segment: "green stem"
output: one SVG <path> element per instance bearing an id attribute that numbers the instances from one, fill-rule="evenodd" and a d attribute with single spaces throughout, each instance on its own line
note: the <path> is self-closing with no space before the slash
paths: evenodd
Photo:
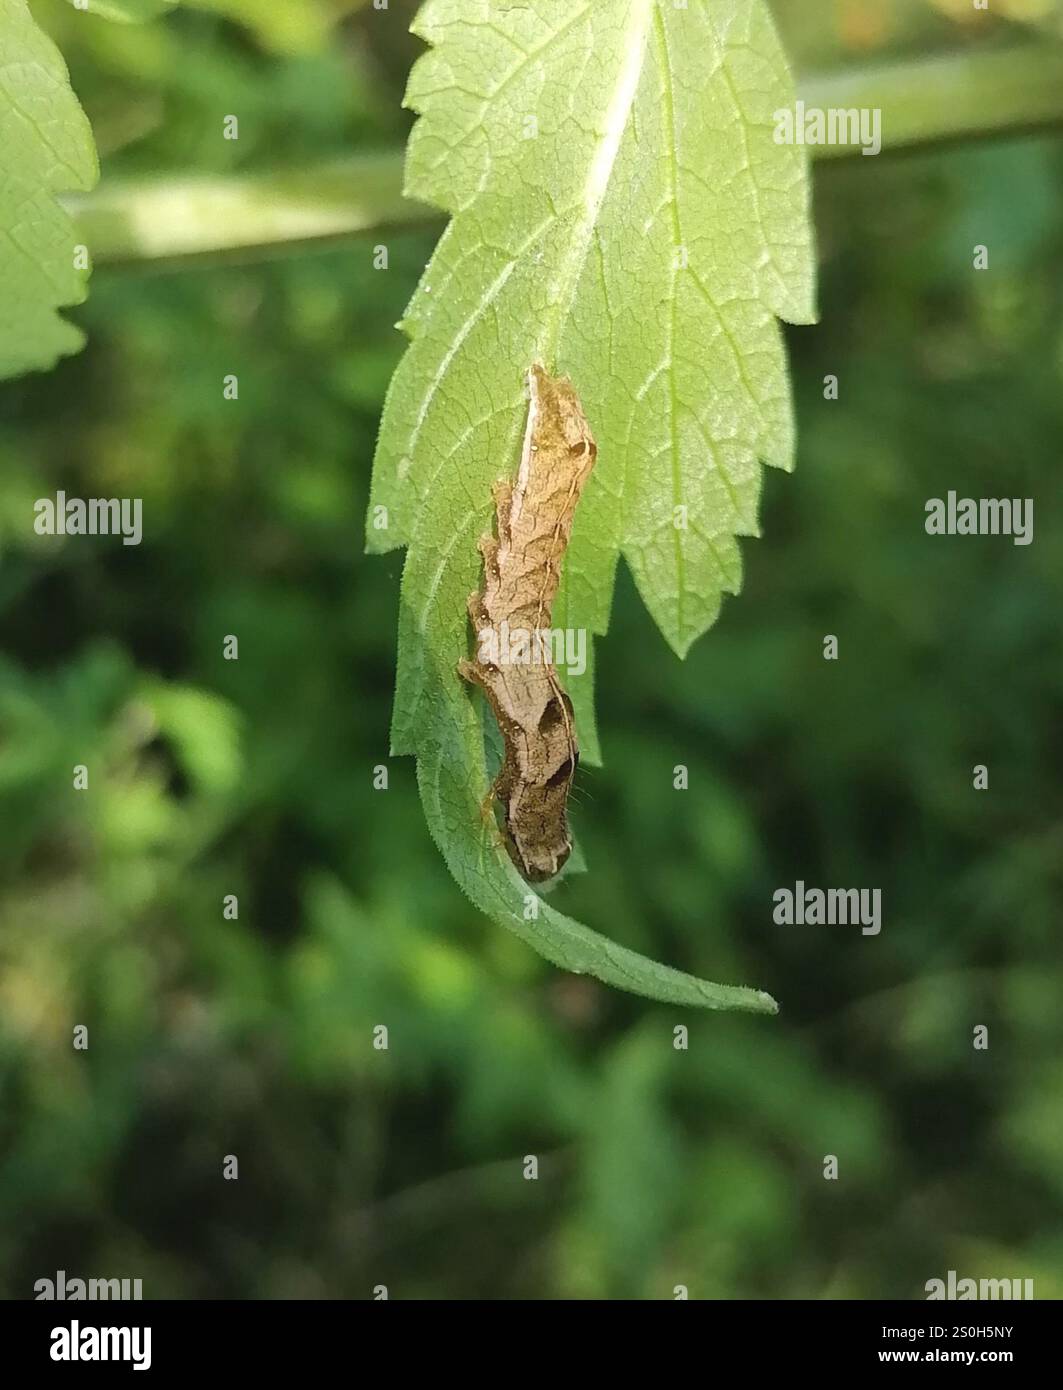
<path id="1" fill-rule="evenodd" d="M 297 170 L 245 176 L 192 176 L 107 182 L 91 193 L 62 199 L 75 218 L 79 236 L 89 248 L 94 265 L 157 262 L 165 264 L 258 251 L 271 256 L 314 243 L 411 224 L 423 224 L 439 219 L 439 212 L 402 197 L 402 154 L 386 152 L 350 157 Z"/>
<path id="2" fill-rule="evenodd" d="M 298 171 L 241 176 L 191 177 L 104 183 L 95 192 L 65 198 L 95 264 L 188 264 L 202 258 L 282 254 L 287 250 L 355 235 L 438 223 L 440 212 L 402 198 L 402 153 L 397 151 L 350 157 Z M 960 53 L 813 76 L 799 83 L 799 96 L 808 107 L 881 109 L 883 151 L 893 152 L 946 140 L 976 139 L 1063 124 L 1063 45 L 1026 42 L 1013 47 Z M 809 146 L 813 158 L 833 160 L 858 154 L 860 146 Z"/>
<path id="3" fill-rule="evenodd" d="M 1054 43 L 1024 44 L 1013 47 L 946 55 L 813 77 L 799 84 L 799 95 L 808 106 L 881 109 L 883 150 L 894 151 L 947 140 L 983 138 L 1063 124 L 1063 45 Z M 813 157 L 831 159 L 859 153 L 859 147 L 835 145 L 812 148 Z"/>

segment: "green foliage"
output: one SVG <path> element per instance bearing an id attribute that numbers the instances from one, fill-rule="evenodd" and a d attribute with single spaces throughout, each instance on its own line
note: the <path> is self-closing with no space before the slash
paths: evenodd
<path id="1" fill-rule="evenodd" d="M 120 22 L 135 23 L 160 17 L 182 3 L 194 9 L 215 13 L 245 25 L 269 48 L 282 52 L 298 52 L 316 48 L 342 13 L 358 10 L 367 0 L 299 0 L 298 4 L 278 5 L 256 0 L 68 0 L 76 9 Z"/>
<path id="2" fill-rule="evenodd" d="M 218 14 L 246 26 L 266 49 L 282 53 L 318 53 L 332 28 L 343 15 L 363 8 L 371 0 L 301 0 L 296 4 L 265 3 L 261 0 L 182 0 L 197 9 Z"/>
<path id="3" fill-rule="evenodd" d="M 1063 1296 L 1063 1024 L 1060 977 L 1063 537 L 1053 499 L 1063 421 L 1063 146 L 1057 133 L 840 164 L 817 171 L 823 322 L 791 344 L 801 459 L 792 478 L 767 474 L 763 545 L 748 547 L 744 597 L 677 663 L 622 569 L 598 666 L 606 766 L 586 775 L 580 834 L 594 869 L 564 887 L 573 915 L 607 921 L 617 942 L 699 974 L 758 980 L 786 1001 L 775 1021 L 656 1005 L 554 969 L 458 894 L 425 832 L 411 763 L 394 761 L 386 794 L 371 785 L 387 754 L 399 557 L 366 558 L 352 541 L 364 517 L 377 419 L 401 346 L 393 328 L 433 248 L 426 234 L 389 232 L 389 271 L 373 270 L 375 236 L 258 264 L 197 265 L 181 274 L 99 273 L 83 311 L 88 350 L 0 391 L 0 1295 L 25 1300 L 41 1275 L 142 1276 L 145 1298 L 367 1298 L 382 1280 L 395 1298 L 671 1298 L 678 1283 L 694 1298 L 920 1299 L 930 1276 L 1032 1276 L 1038 1300 Z M 317 52 L 280 60 L 237 28 L 181 6 L 163 25 L 111 26 L 42 0 L 106 151 L 106 178 L 289 164 L 394 146 L 411 4 L 365 12 Z M 795 880 L 882 887 L 882 935 L 772 925 L 771 892 Z M 62 487 L 75 496 L 144 496 L 144 544 L 34 535 L 33 500 Z M 1037 499 L 1035 542 L 925 535 L 924 502 L 948 489 Z M 824 26 L 851 64 L 870 60 L 836 33 L 836 7 L 786 0 L 779 17 L 809 33 L 807 71 L 822 64 Z M 236 143 L 216 138 L 233 93 L 252 117 Z M 972 273 L 969 246 L 989 237 L 993 270 Z M 220 1181 L 220 1156 L 236 1151 L 240 1183 Z M 671 791 L 674 762 L 690 765 L 689 791 Z M 89 792 L 70 790 L 76 762 L 90 764 Z M 820 658 L 826 632 L 840 635 L 839 662 Z M 520 1177 L 526 1153 L 541 1155 L 539 1182 Z M 240 401 L 222 399 L 222 376 L 236 369 Z M 971 768 L 989 763 L 990 790 L 973 791 Z M 89 1025 L 89 1051 L 72 1050 L 73 1024 Z M 822 1180 L 824 1154 L 839 1154 L 839 1181 Z M 221 660 L 228 632 L 240 634 L 240 660 Z M 377 1024 L 390 1026 L 390 1051 L 372 1049 Z M 823 399 L 825 374 L 840 375 L 839 400 Z M 977 1023 L 989 1027 L 989 1051 L 971 1049 Z M 689 1051 L 672 1048 L 675 1025 L 689 1027 Z"/>
<path id="4" fill-rule="evenodd" d="M 644 0 L 616 0 L 576 8 L 556 0 L 496 11 L 463 0 L 428 0 L 415 28 L 433 47 L 413 68 L 406 100 L 420 114 L 408 152 L 407 192 L 453 214 L 402 323 L 412 342 L 389 390 L 376 461 L 368 535 L 370 549 L 410 547 L 403 575 L 393 753 L 414 753 L 428 825 L 458 882 L 479 906 L 563 966 L 657 998 L 724 1008 L 773 1008 L 763 994 L 688 981 L 625 952 L 544 904 L 527 922 L 526 887 L 477 811 L 487 786 L 482 702 L 472 700 L 455 673 L 468 644 L 465 599 L 478 580 L 477 538 L 491 525 L 491 483 L 514 470 L 524 418 L 523 375 L 535 360 L 572 377 L 599 445 L 599 461 L 580 507 L 554 614 L 554 626 L 605 633 L 619 553 L 625 554 L 647 606 L 680 656 L 718 615 L 722 595 L 740 587 L 737 536 L 756 534 L 762 462 L 791 467 L 794 427 L 778 317 L 810 322 L 813 278 L 804 152 L 773 142 L 773 112 L 793 100 L 790 75 L 762 0 L 674 9 Z M 587 760 L 596 761 L 591 674 L 567 679 Z"/>
<path id="5" fill-rule="evenodd" d="M 59 357 L 79 350 L 83 335 L 56 311 L 84 300 L 87 269 L 76 267 L 74 227 L 55 199 L 60 192 L 89 189 L 97 177 L 96 156 L 89 125 L 70 87 L 66 67 L 54 44 L 37 26 L 24 0 L 0 0 L 0 142 L 5 167 L 0 185 L 0 223 L 5 231 L 0 247 L 0 380 L 51 367 Z"/>

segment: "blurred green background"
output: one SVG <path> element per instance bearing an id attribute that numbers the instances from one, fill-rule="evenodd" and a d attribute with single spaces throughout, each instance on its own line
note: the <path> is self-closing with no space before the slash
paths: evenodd
<path id="1" fill-rule="evenodd" d="M 438 233 L 437 224 L 254 260 L 98 270 L 81 311 L 90 346 L 56 370 L 0 387 L 0 608 L 0 1294 L 20 1299 L 53 1273 L 143 1278 L 145 1297 L 370 1297 L 380 1283 L 395 1297 L 668 1297 L 915 1298 L 938 1275 L 1034 1278 L 1037 1297 L 1063 1296 L 1063 1026 L 1059 905 L 1063 879 L 1063 560 L 1058 477 L 1063 405 L 1063 141 L 1041 134 L 816 167 L 822 326 L 789 332 L 800 433 L 798 472 L 766 478 L 762 540 L 745 544 L 746 587 L 684 664 L 671 657 L 622 573 L 610 635 L 599 647 L 599 717 L 607 766 L 581 773 L 576 825 L 590 870 L 558 887 L 557 904 L 623 943 L 707 978 L 763 986 L 783 1004 L 777 1020 L 680 1012 L 562 974 L 470 909 L 427 837 L 410 760 L 390 762 L 390 789 L 373 791 L 373 767 L 386 762 L 401 555 L 366 560 L 360 536 L 382 393 L 404 345 L 396 322 Z M 105 176 L 266 170 L 402 144 L 401 91 L 420 44 L 406 33 L 413 4 L 214 0 L 146 26 L 115 26 L 44 0 L 34 10 L 60 43 L 100 144 Z M 781 0 L 776 9 L 799 72 L 1011 40 L 1018 26 L 999 19 L 974 31 L 961 5 Z M 56 492 L 144 498 L 144 544 L 33 534 L 33 500 Z M 973 497 L 1035 497 L 1035 541 L 925 536 L 924 502 L 951 489 Z M 884 930 L 773 925 L 772 892 L 795 881 L 883 890 Z M 1051 22 L 1051 6 L 1015 3 L 1015 16 Z M 239 142 L 219 138 L 227 112 L 240 113 Z M 990 271 L 971 270 L 974 244 L 990 246 Z M 89 791 L 71 791 L 74 764 L 90 766 Z M 690 766 L 690 790 L 672 791 L 674 764 Z M 239 402 L 222 399 L 225 374 L 239 374 Z M 822 660 L 824 634 L 839 636 L 840 660 Z M 374 271 L 372 247 L 387 242 L 391 268 Z M 825 374 L 840 376 L 840 400 L 823 400 Z M 224 1155 L 239 1156 L 239 1181 L 222 1180 Z M 239 635 L 239 661 L 221 659 L 227 633 Z M 541 1178 L 523 1180 L 522 1156 L 535 1153 Z M 974 1025 L 989 1026 L 989 1050 L 972 1049 Z M 989 765 L 989 791 L 971 787 L 977 763 Z M 388 1052 L 371 1047 L 376 1024 L 390 1028 Z M 89 1051 L 71 1047 L 77 1023 L 89 1026 Z M 839 1180 L 823 1180 L 824 1155 L 838 1155 Z M 690 1028 L 689 1051 L 672 1048 L 675 1025 Z M 222 919 L 227 893 L 239 895 L 239 920 Z"/>

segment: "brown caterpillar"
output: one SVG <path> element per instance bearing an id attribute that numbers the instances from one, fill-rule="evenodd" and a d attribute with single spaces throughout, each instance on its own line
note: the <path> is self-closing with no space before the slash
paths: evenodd
<path id="1" fill-rule="evenodd" d="M 516 482 L 501 481 L 494 485 L 497 536 L 485 536 L 478 542 L 485 569 L 482 587 L 469 596 L 468 613 L 477 637 L 477 658 L 459 663 L 459 674 L 483 690 L 498 723 L 504 746 L 503 762 L 485 804 L 497 799 L 502 809 L 506 846 L 519 871 L 530 883 L 550 879 L 562 868 L 571 851 L 566 805 L 579 757 L 571 703 L 552 666 L 547 633 L 577 503 L 595 461 L 597 448 L 573 387 L 567 378 L 553 378 L 537 363 L 528 372 L 529 412 Z"/>

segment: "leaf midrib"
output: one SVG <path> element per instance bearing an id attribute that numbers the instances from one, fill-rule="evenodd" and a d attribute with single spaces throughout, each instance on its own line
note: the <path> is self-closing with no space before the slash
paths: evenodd
<path id="1" fill-rule="evenodd" d="M 570 313 L 576 289 L 590 250 L 595 230 L 639 88 L 649 39 L 651 17 L 656 11 L 654 0 L 634 0 L 628 14 L 635 23 L 633 38 L 638 42 L 625 43 L 625 56 L 607 109 L 604 125 L 584 183 L 583 213 L 573 224 L 569 251 L 561 263 L 555 282 L 560 287 L 552 313 L 544 319 L 544 327 L 536 343 L 533 360 L 554 363 L 562 326 Z M 467 337 L 469 325 L 481 315 L 488 301 L 482 301 L 463 327 L 461 339 L 444 357 L 444 365 L 436 374 L 419 414 L 414 436 L 422 429 L 428 402 L 438 388 L 445 371 Z M 439 583 L 435 583 L 418 613 L 418 626 L 423 633 L 427 629 L 428 614 Z M 492 284 L 498 285 L 507 279 L 521 258 L 518 254 Z M 514 446 L 520 431 L 520 420 L 516 420 L 509 432 L 508 444 Z M 550 44 L 574 25 L 571 19 L 551 37 Z M 536 50 L 537 55 L 548 50 L 548 43 Z M 432 483 L 442 465 L 437 465 Z"/>
<path id="2" fill-rule="evenodd" d="M 562 325 L 569 316 L 577 287 L 588 256 L 593 236 L 639 89 L 648 43 L 651 17 L 656 9 L 655 0 L 634 0 L 628 13 L 635 26 L 630 40 L 624 43 L 625 56 L 606 112 L 605 125 L 594 155 L 588 165 L 588 175 L 584 185 L 584 213 L 574 224 L 570 250 L 559 268 L 558 282 L 561 290 L 555 302 L 554 312 L 545 320 L 543 331 L 537 343 L 537 360 L 554 363 Z"/>

